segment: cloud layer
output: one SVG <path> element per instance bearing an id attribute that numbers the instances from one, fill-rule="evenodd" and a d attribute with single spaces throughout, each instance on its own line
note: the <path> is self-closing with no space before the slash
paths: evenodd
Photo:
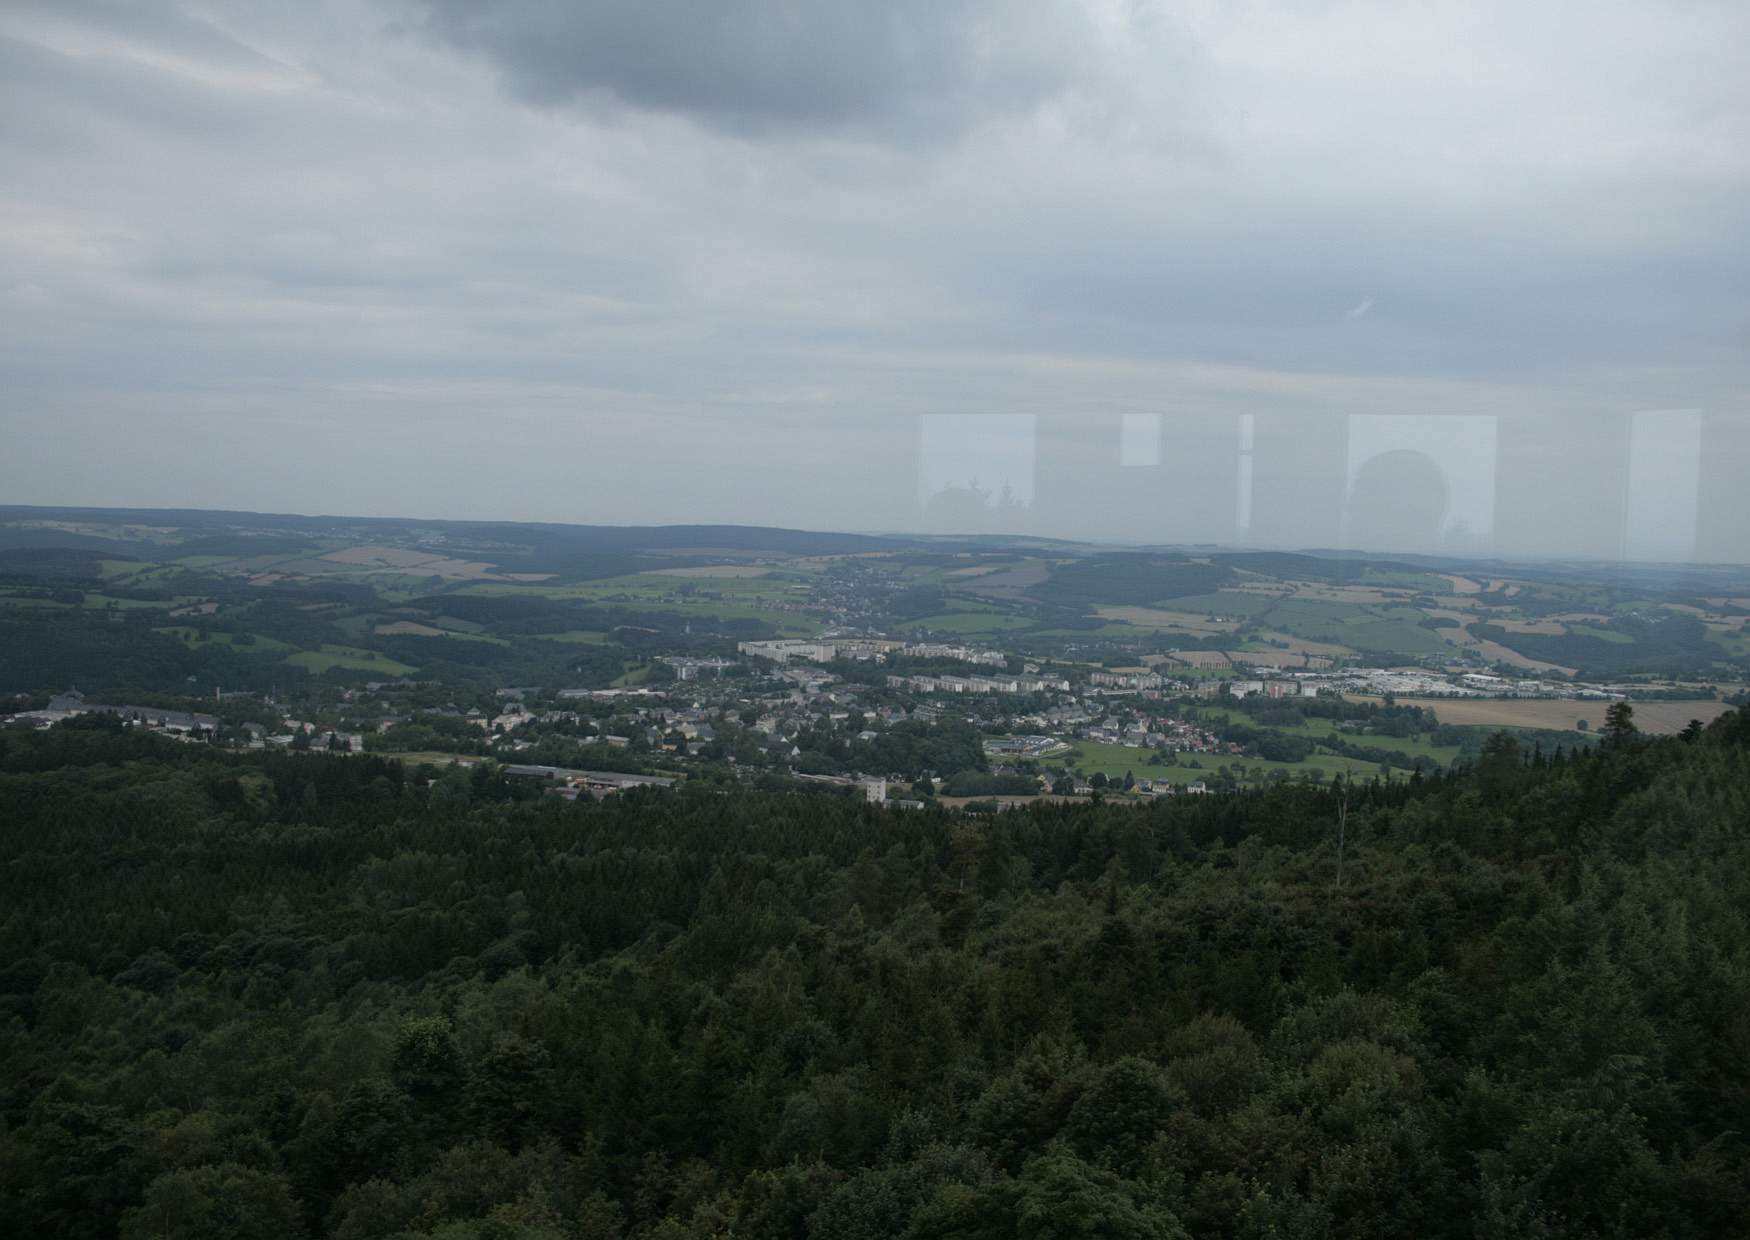
<path id="1" fill-rule="evenodd" d="M 1026 112 L 1071 87 L 1091 53 L 1092 25 L 1083 9 L 1060 0 L 1018 6 L 997 0 L 899 0 L 875 5 L 849 0 L 685 0 L 657 5 L 625 0 L 578 4 L 557 0 L 512 0 L 487 7 L 462 0 L 423 0 L 427 30 L 439 40 L 492 61 L 515 96 L 538 104 L 609 103 L 684 116 L 713 127 L 755 134 L 820 131 L 884 135 L 955 134 L 989 116 Z"/>
<path id="2" fill-rule="evenodd" d="M 917 523 L 918 418 L 939 415 L 1119 416 L 1604 414 L 1671 407 L 1741 412 L 1746 386 L 1750 92 L 1737 50 L 1750 43 L 1750 10 L 1734 4 L 1153 4 L 1140 0 L 630 3 L 323 0 L 309 7 L 194 0 L 167 5 L 11 3 L 0 15 L 0 427 L 9 442 L 0 487 L 13 501 L 166 503 L 593 520 L 724 519 L 867 528 Z"/>

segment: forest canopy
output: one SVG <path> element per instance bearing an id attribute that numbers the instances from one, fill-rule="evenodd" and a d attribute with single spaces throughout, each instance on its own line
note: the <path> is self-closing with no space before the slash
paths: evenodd
<path id="1" fill-rule="evenodd" d="M 0 1229 L 17 1236 L 647 1237 L 1722 1236 L 1750 1231 L 1750 720 L 1740 711 L 1678 738 L 1647 740 L 1624 728 L 1579 754 L 1529 751 L 1502 734 L 1466 769 L 1392 785 L 1291 786 L 1135 807 L 1048 804 L 999 815 L 909 812 L 807 794 L 640 792 L 575 806 L 510 785 L 488 764 L 445 772 L 372 756 L 240 754 L 158 740 L 99 718 L 0 734 L 0 1044 Z"/>

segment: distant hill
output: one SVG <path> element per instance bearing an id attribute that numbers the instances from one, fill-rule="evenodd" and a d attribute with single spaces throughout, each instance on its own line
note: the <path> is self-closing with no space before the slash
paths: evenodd
<path id="1" fill-rule="evenodd" d="M 694 549 L 799 555 L 842 554 L 898 548 L 911 542 L 903 538 L 723 524 L 629 526 L 441 520 L 262 513 L 214 510 L 83 508 L 0 506 L 0 546 L 62 546 L 106 551 L 128 541 L 121 528 L 144 526 L 176 529 L 188 539 L 181 547 L 183 554 L 243 554 L 286 549 L 288 539 L 353 533 L 365 538 L 397 536 L 415 538 L 441 536 L 446 551 L 471 542 L 521 548 L 533 559 L 569 561 L 580 555 Z M 5 526 L 22 521 L 117 527 L 116 538 L 31 526 Z M 261 533 L 277 533 L 282 541 L 270 544 Z M 254 535 L 240 542 L 234 533 L 242 528 Z"/>

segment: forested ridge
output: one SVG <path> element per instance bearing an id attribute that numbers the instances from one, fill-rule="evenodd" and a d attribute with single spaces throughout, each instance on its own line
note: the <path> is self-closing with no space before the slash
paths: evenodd
<path id="1" fill-rule="evenodd" d="M 1619 737 L 1581 754 L 1524 753 L 1500 736 L 1471 768 L 1394 785 L 1294 786 L 1133 807 L 1048 805 L 992 816 L 893 811 L 836 797 L 677 789 L 575 804 L 526 796 L 486 768 L 436 781 L 379 757 L 237 754 L 161 741 L 98 718 L 0 735 L 0 1230 L 16 1236 L 955 1238 L 1245 1236 L 1718 1237 L 1750 1231 L 1750 719 L 1740 711 L 1677 739 Z"/>

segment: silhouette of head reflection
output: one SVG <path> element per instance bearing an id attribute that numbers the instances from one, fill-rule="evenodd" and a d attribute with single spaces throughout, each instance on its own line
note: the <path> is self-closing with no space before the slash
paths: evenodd
<path id="1" fill-rule="evenodd" d="M 1363 463 L 1355 475 L 1350 494 L 1346 525 L 1347 545 L 1354 548 L 1408 549 L 1437 547 L 1442 543 L 1450 501 L 1450 489 L 1443 470 L 1425 453 L 1407 448 L 1378 453 Z"/>

